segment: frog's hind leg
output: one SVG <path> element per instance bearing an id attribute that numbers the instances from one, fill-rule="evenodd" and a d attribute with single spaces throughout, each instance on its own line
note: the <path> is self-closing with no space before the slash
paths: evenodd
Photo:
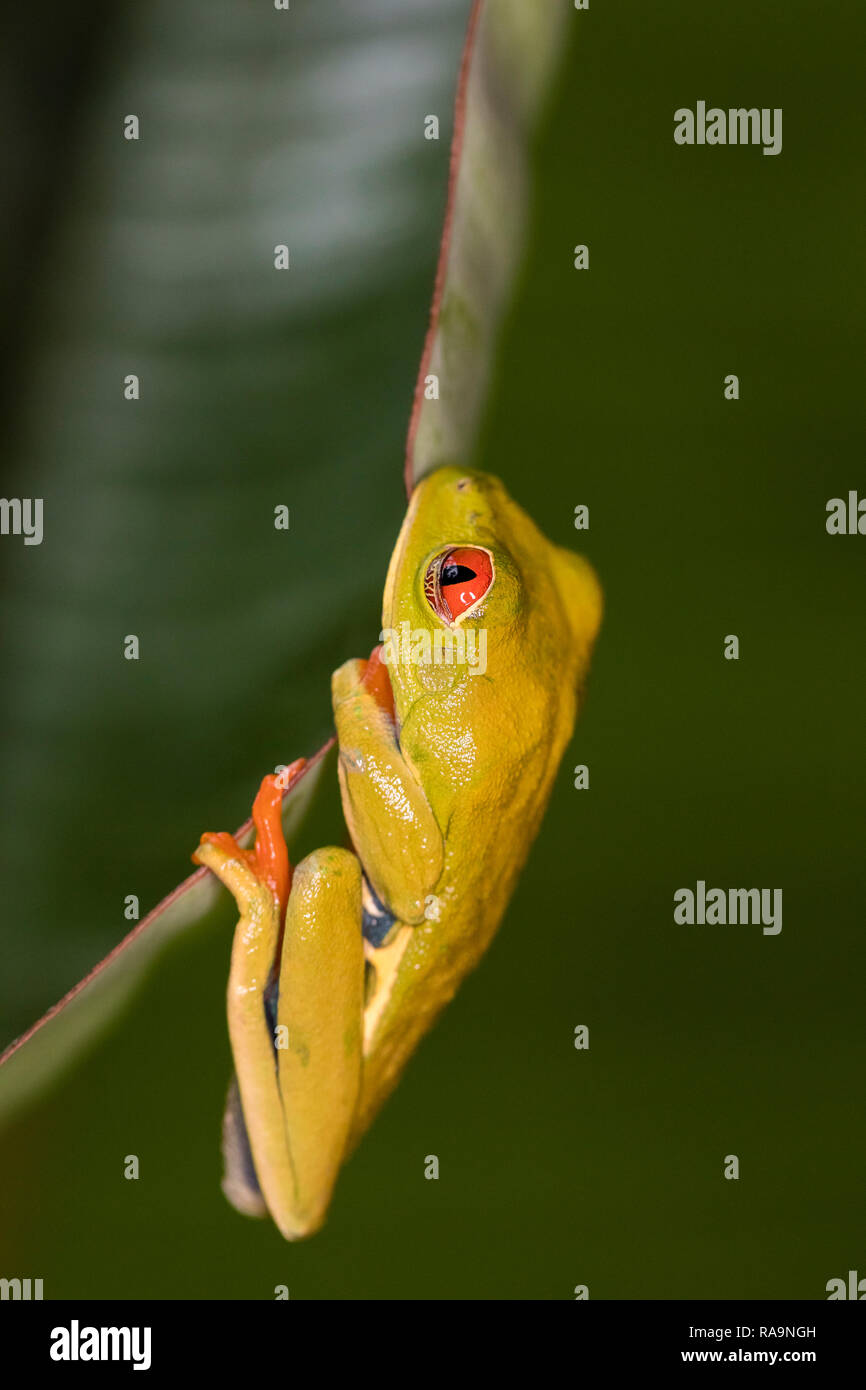
<path id="1" fill-rule="evenodd" d="M 279 1083 L 285 1114 L 295 1181 L 294 1221 L 301 1223 L 300 1235 L 313 1232 L 322 1224 L 347 1146 L 361 1088 L 365 967 L 361 918 L 361 868 L 357 857 L 346 849 L 328 847 L 313 852 L 296 868 L 286 918 L 277 1006 L 278 1028 L 285 1029 L 286 1046 L 278 1050 Z"/>
<path id="2" fill-rule="evenodd" d="M 241 915 L 234 936 L 228 991 L 228 1023 L 237 1076 L 241 1115 L 232 1117 L 233 1139 L 246 1131 L 257 1185 L 276 1224 L 288 1240 L 311 1234 L 322 1224 L 345 1150 L 360 1088 L 364 967 L 361 928 L 361 871 L 357 857 L 345 850 L 327 847 L 305 858 L 293 874 L 274 875 L 260 857 L 239 849 L 229 835 L 206 835 L 194 857 L 211 869 L 234 894 Z M 250 1203 L 241 1208 L 255 1213 L 255 1188 L 247 1178 L 235 1195 Z M 233 1176 L 243 1177 L 242 1151 L 235 1146 Z M 291 881 L 283 925 L 279 890 Z"/>
<path id="3" fill-rule="evenodd" d="M 229 1029 L 243 1117 L 258 1184 L 274 1220 L 290 1200 L 294 1182 L 278 1080 L 274 1033 L 268 1020 L 266 1002 L 272 970 L 278 955 L 282 931 L 280 907 L 268 885 L 257 877 L 244 851 L 238 849 L 228 835 L 212 835 L 202 842 L 195 857 L 214 872 L 235 897 L 240 914 L 233 941 L 227 1000 Z"/>

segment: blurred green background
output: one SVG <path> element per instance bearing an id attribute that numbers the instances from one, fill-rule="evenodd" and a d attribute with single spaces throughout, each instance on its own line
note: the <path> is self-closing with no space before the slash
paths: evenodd
<path id="1" fill-rule="evenodd" d="M 233 916 L 228 906 L 165 956 L 118 1027 L 0 1136 L 0 1274 L 44 1278 L 46 1297 L 268 1298 L 283 1283 L 294 1298 L 569 1298 L 580 1283 L 596 1298 L 825 1298 L 825 1283 L 866 1260 L 863 1114 L 864 538 L 826 535 L 825 502 L 866 484 L 863 459 L 862 111 L 855 105 L 865 21 L 861 5 L 738 0 L 723 7 L 623 2 L 569 15 L 569 45 L 537 144 L 530 240 L 474 462 L 499 474 L 552 538 L 584 549 L 601 574 L 608 606 L 585 709 L 541 834 L 496 943 L 428 1040 L 341 1179 L 326 1230 L 298 1247 L 232 1212 L 220 1194 L 219 1124 L 230 1061 L 222 1006 Z M 8 293 L 4 495 L 45 497 L 44 544 L 2 539 L 3 614 L 0 1043 L 18 1034 L 124 934 L 123 897 L 137 892 L 145 912 L 184 875 L 201 830 L 239 824 L 263 770 L 316 748 L 329 731 L 329 672 L 376 641 L 384 573 L 403 510 L 402 451 L 441 227 L 453 95 L 467 3 L 296 3 L 287 17 L 237 0 L 150 0 L 104 22 L 104 6 L 81 7 L 68 62 L 23 31 L 12 164 L 20 227 L 4 244 Z M 672 112 L 697 103 L 784 108 L 784 150 L 676 147 Z M 673 924 L 673 892 L 696 883 L 784 889 L 784 930 Z M 272 247 L 291 244 L 292 272 L 275 276 Z M 141 141 L 120 138 L 126 113 L 141 114 Z M 141 374 L 142 400 L 123 401 L 125 373 Z M 428 111 L 443 119 L 439 144 L 421 138 Z M 121 659 L 125 634 L 140 635 L 141 661 Z M 291 507 L 291 531 L 272 530 L 275 504 Z M 590 245 L 590 271 L 572 269 L 574 244 Z M 575 504 L 590 505 L 590 531 L 572 530 Z M 590 765 L 590 791 L 573 790 L 576 762 Z M 725 634 L 739 634 L 740 661 L 722 659 Z M 140 1155 L 140 1181 L 122 1179 L 127 1153 Z M 424 1181 L 425 1155 L 440 1156 L 440 1181 Z M 573 1049 L 575 1025 L 590 1026 L 590 1051 Z M 729 372 L 740 376 L 740 401 L 722 398 Z M 729 1153 L 740 1156 L 740 1181 L 722 1177 Z"/>

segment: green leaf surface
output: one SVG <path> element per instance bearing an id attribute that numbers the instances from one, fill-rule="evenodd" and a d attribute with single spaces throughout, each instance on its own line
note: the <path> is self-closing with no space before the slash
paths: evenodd
<path id="1" fill-rule="evenodd" d="M 75 1046 L 128 998 L 146 960 L 209 912 L 215 891 L 200 878 L 174 892 L 202 830 L 237 822 L 265 771 L 313 749 L 330 735 L 329 672 L 348 656 L 367 654 L 378 638 L 382 577 L 404 504 L 399 467 L 431 286 L 447 177 L 448 136 L 468 4 L 416 5 L 293 6 L 290 13 L 225 1 L 156 2 L 124 14 L 89 90 L 66 206 L 53 206 L 20 368 L 24 386 L 15 410 L 9 491 L 44 497 L 44 543 L 5 552 L 3 633 L 9 677 L 2 688 L 2 954 L 0 1036 L 10 1040 L 61 994 L 61 1007 L 2 1068 L 0 1111 L 22 1097 L 32 1058 L 33 1091 L 70 1060 Z M 163 904 L 119 947 L 126 896 Z M 111 962 L 64 1004 L 77 979 L 108 950 Z M 422 136 L 426 111 L 441 112 L 441 140 L 432 146 Z M 274 247 L 289 245 L 290 270 L 276 271 Z M 122 138 L 128 113 L 139 115 L 139 140 Z M 140 659 L 123 660 L 126 636 L 139 638 Z M 124 397 L 127 374 L 139 377 L 140 399 Z M 289 507 L 289 531 L 273 527 L 278 506 Z"/>
<path id="2" fill-rule="evenodd" d="M 103 388 L 99 406 L 78 399 L 85 384 L 77 366 L 64 404 L 68 433 L 62 446 L 49 418 L 42 450 L 69 462 L 52 495 L 62 493 L 82 440 L 106 431 L 94 462 L 107 467 L 110 440 L 128 432 L 133 442 L 128 474 L 150 474 L 144 499 L 153 532 L 164 529 L 172 480 L 155 458 L 166 446 L 185 447 L 181 420 L 190 387 L 230 386 L 237 398 L 239 359 L 247 391 L 263 392 L 251 365 L 270 337 L 267 318 L 327 317 L 330 302 L 351 302 L 357 268 L 349 234 L 338 246 L 321 242 L 328 207 L 290 208 L 290 216 L 265 209 L 281 200 L 274 172 L 285 164 L 285 186 L 297 190 L 295 167 L 315 158 L 317 143 L 275 144 L 243 102 L 238 126 L 216 104 L 216 92 L 167 77 L 162 37 L 137 45 L 138 105 L 155 119 L 139 116 L 139 140 L 105 154 L 98 177 L 114 194 L 111 253 L 97 268 L 92 251 L 102 241 L 90 208 L 79 216 L 85 275 L 81 283 L 57 285 L 72 332 L 88 324 L 115 359 L 97 368 L 116 383 L 126 380 L 121 339 L 131 324 L 147 355 L 135 364 L 142 397 L 133 401 Z M 524 229 L 529 129 L 552 70 L 563 13 L 540 2 L 493 1 L 472 6 L 458 81 L 449 191 L 430 328 L 416 390 L 417 407 L 409 431 L 407 485 L 448 458 L 469 458 L 477 433 L 496 335 Z M 85 979 L 0 1057 L 0 1116 L 40 1090 L 129 999 L 145 968 L 181 930 L 199 925 L 211 912 L 218 890 L 199 873 L 171 892 Z M 203 132 L 225 123 L 231 153 L 252 185 L 267 188 L 264 203 L 242 227 Z M 258 525 L 224 542 L 245 580 L 256 568 L 252 546 L 261 546 L 268 509 L 263 501 Z M 301 110 L 317 134 L 317 99 L 294 46 L 288 70 L 298 76 L 286 114 Z M 202 635 L 219 625 L 242 643 L 233 599 L 203 604 L 197 618 Z M 316 590 L 300 596 L 308 619 L 328 619 L 328 562 L 316 566 Z M 234 474 L 231 462 L 211 449 L 203 473 L 202 505 Z M 243 78 L 234 61 L 226 71 L 219 44 L 199 52 L 215 88 Z M 231 15 L 237 39 L 268 73 L 274 70 L 258 49 L 264 34 Z M 217 366 L 192 345 L 206 323 L 225 336 Z M 335 51 L 323 61 L 340 62 L 341 46 L 352 43 L 351 25 L 335 44 L 327 19 L 322 33 L 308 20 L 306 43 L 330 37 Z M 152 585 L 136 604 L 158 642 L 163 631 Z M 289 273 L 282 278 L 268 262 L 269 243 L 288 245 Z M 225 276 L 243 307 L 233 322 L 218 289 Z M 439 372 L 444 397 L 430 404 L 422 391 L 427 371 Z M 242 481 L 246 497 L 267 495 L 261 469 Z M 355 214 L 368 235 L 373 214 L 366 186 Z M 286 801 L 286 815 L 296 819 L 304 780 Z M 101 279 L 117 293 L 84 295 L 83 287 Z M 292 646 L 304 644 L 304 618 L 292 623 Z M 215 217 L 217 235 L 200 236 L 206 214 Z M 148 101 L 149 84 L 156 84 L 164 99 Z M 327 255 L 332 256 L 334 275 L 322 276 Z M 178 555 L 190 569 L 200 555 Z M 371 161 L 370 141 L 365 137 L 363 160 Z M 353 56 L 363 74 L 364 56 Z M 280 298 L 287 278 L 291 292 Z"/>
<path id="3" fill-rule="evenodd" d="M 224 893 L 212 874 L 199 867 L 118 943 L 116 948 L 42 1018 L 0 1056 L 0 1123 L 9 1118 L 22 1104 L 34 1102 L 49 1083 L 58 1082 L 78 1058 L 82 1050 L 94 1042 L 145 981 L 148 971 L 180 933 L 192 928 L 219 926 L 219 915 L 214 910 Z M 336 762 L 333 744 L 325 746 L 296 773 L 283 798 L 282 823 L 291 858 L 300 859 L 296 849 L 299 834 L 317 798 L 330 790 L 332 802 L 335 796 Z M 251 844 L 254 837 L 251 819 L 234 833 L 242 848 Z"/>
<path id="4" fill-rule="evenodd" d="M 458 92 L 449 195 L 430 326 L 417 385 L 406 460 L 407 489 L 434 468 L 464 460 L 475 445 L 487 394 L 499 329 L 523 245 L 530 192 L 529 158 L 534 125 L 551 85 L 565 37 L 566 7 L 545 0 L 496 0 L 474 6 Z"/>

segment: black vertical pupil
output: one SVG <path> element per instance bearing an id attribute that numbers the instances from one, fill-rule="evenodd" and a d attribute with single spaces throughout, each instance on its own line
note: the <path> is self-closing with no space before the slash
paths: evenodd
<path id="1" fill-rule="evenodd" d="M 440 581 L 442 585 L 447 586 L 468 581 L 476 578 L 477 572 L 466 566 L 447 561 L 441 569 Z"/>

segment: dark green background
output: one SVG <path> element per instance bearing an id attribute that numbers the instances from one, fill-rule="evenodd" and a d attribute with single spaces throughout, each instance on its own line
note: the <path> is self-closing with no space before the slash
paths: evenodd
<path id="1" fill-rule="evenodd" d="M 827 1279 L 866 1267 L 863 1116 L 864 538 L 826 535 L 826 500 L 866 486 L 860 402 L 863 353 L 862 6 L 740 1 L 717 7 L 632 1 L 567 16 L 572 37 L 538 146 L 530 241 L 475 462 L 499 474 L 552 538 L 583 547 L 601 574 L 608 607 L 584 711 L 542 831 L 495 945 L 443 1018 L 341 1179 L 326 1230 L 299 1247 L 232 1213 L 219 1194 L 218 1128 L 229 1060 L 222 1007 L 232 913 L 194 932 L 161 965 L 113 1035 L 0 1138 L 0 1273 L 44 1278 L 46 1296 L 269 1298 L 280 1283 L 296 1298 L 569 1298 L 579 1282 L 596 1298 L 824 1298 Z M 91 250 L 98 216 L 129 234 L 123 190 L 94 197 L 94 180 L 112 189 L 117 110 L 135 110 L 139 88 L 104 60 L 82 98 L 70 185 L 51 207 L 16 358 L 6 494 L 46 496 L 46 542 L 25 551 L 4 538 L 2 1040 L 22 1029 L 123 934 L 122 897 L 137 891 L 146 910 L 182 877 L 200 830 L 239 823 L 262 770 L 316 747 L 328 730 L 328 673 L 376 641 L 381 583 L 403 508 L 400 475 L 407 412 L 424 330 L 441 216 L 450 117 L 438 146 L 427 146 L 385 84 L 368 83 L 365 118 L 386 143 L 392 123 L 400 189 L 392 239 L 353 223 L 335 260 L 336 292 L 284 310 L 243 314 L 222 286 L 160 340 L 127 306 L 149 288 Z M 784 149 L 676 147 L 672 112 L 697 103 L 784 108 Z M 784 889 L 784 928 L 675 926 L 672 893 L 694 883 Z M 465 5 L 399 20 L 441 113 L 449 109 Z M 271 81 L 298 76 L 296 40 L 256 37 L 234 59 L 251 66 L 256 43 L 268 48 Z M 142 362 L 149 381 L 136 410 L 118 403 L 118 379 Z M 189 167 L 223 137 L 241 103 L 226 103 Z M 293 510 L 288 537 L 269 529 L 276 501 Z M 142 636 L 141 662 L 119 659 L 125 632 Z M 194 28 L 186 49 L 190 90 L 200 78 Z M 140 1155 L 141 1180 L 122 1180 L 124 1154 Z M 590 791 L 572 789 L 574 763 L 590 765 Z M 590 532 L 573 532 L 575 504 L 590 505 Z M 576 242 L 590 245 L 590 271 L 571 268 Z M 352 7 L 332 4 L 322 28 L 347 22 Z M 725 634 L 740 635 L 740 661 L 722 659 Z M 439 1155 L 440 1181 L 423 1180 L 424 1156 Z M 739 374 L 741 400 L 723 400 L 727 373 Z M 571 1045 L 578 1023 L 590 1026 L 590 1051 Z M 729 1153 L 740 1156 L 740 1181 L 722 1178 Z M 351 254 L 364 273 L 339 290 Z M 346 55 L 364 47 L 349 26 Z"/>

